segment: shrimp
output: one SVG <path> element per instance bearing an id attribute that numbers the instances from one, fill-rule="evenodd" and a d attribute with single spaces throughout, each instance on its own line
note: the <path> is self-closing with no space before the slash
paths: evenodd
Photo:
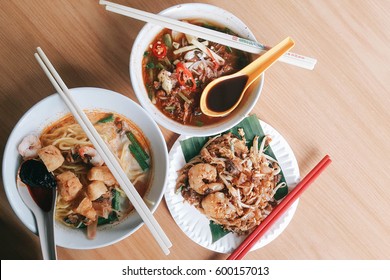
<path id="1" fill-rule="evenodd" d="M 95 149 L 89 146 L 83 146 L 79 148 L 78 152 L 80 156 L 83 160 L 85 162 L 90 163 L 94 166 L 102 166 L 104 162 L 100 155 L 99 155 Z"/>
<path id="2" fill-rule="evenodd" d="M 24 159 L 33 158 L 37 157 L 37 153 L 39 149 L 41 149 L 42 146 L 40 141 L 38 137 L 30 134 L 23 138 L 21 142 L 18 147 L 18 151 L 20 154 Z"/>
<path id="3" fill-rule="evenodd" d="M 192 166 L 188 172 L 189 184 L 191 188 L 195 191 L 200 194 L 205 194 L 216 191 L 224 189 L 224 184 L 220 182 L 215 182 L 217 178 L 217 171 L 215 167 L 209 164 L 205 163 L 202 163 Z"/>
<path id="4" fill-rule="evenodd" d="M 224 193 L 220 192 L 216 192 L 208 195 L 202 200 L 201 204 L 205 214 L 207 216 L 210 218 L 218 220 L 221 219 L 230 219 L 235 217 L 236 215 L 236 209 L 234 205 L 229 201 L 229 199 Z"/>

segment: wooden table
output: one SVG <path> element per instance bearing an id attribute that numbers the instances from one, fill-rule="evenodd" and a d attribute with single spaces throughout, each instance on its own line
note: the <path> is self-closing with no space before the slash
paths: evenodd
<path id="1" fill-rule="evenodd" d="M 273 66 L 267 73 L 261 97 L 253 112 L 280 132 L 291 145 L 300 166 L 300 171 L 303 176 L 327 153 L 332 157 L 333 163 L 301 199 L 293 220 L 284 232 L 272 243 L 247 255 L 247 259 L 387 259 L 390 255 L 390 128 L 389 98 L 390 60 L 390 1 L 383 0 L 373 1 L 286 1 L 282 0 L 244 1 L 239 6 L 237 1 L 204 1 L 221 7 L 235 14 L 247 24 L 259 41 L 269 45 L 275 44 L 288 35 L 296 41 L 294 52 L 317 58 L 318 63 L 313 72 L 281 63 Z M 35 103 L 55 92 L 33 57 L 36 47 L 41 45 L 69 87 L 93 86 L 110 89 L 136 100 L 130 83 L 128 67 L 129 56 L 133 42 L 144 23 L 107 12 L 94 1 L 36 0 L 0 1 L 0 62 L 1 66 L 0 85 L 0 139 L 2 156 L 7 138 L 20 117 Z M 58 259 L 225 259 L 227 255 L 212 252 L 192 242 L 179 228 L 169 214 L 166 204 L 162 202 L 155 215 L 174 244 L 170 256 L 164 256 L 145 226 L 118 244 L 95 250 L 74 250 L 58 248 Z M 1 191 L 0 239 L 1 259 L 41 259 L 39 239 L 23 225 L 11 209 L 2 186 Z M 135 1 L 119 1 L 139 9 L 156 13 L 170 6 L 188 1 Z M 169 149 L 179 135 L 161 128 Z"/>

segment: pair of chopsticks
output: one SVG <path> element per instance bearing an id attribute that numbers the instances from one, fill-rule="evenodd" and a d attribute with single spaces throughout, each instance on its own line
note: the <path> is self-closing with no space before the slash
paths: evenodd
<path id="1" fill-rule="evenodd" d="M 297 185 L 272 211 L 260 224 L 234 251 L 227 259 L 230 260 L 238 260 L 242 259 L 257 242 L 286 211 L 302 194 L 314 181 L 325 169 L 331 162 L 330 156 L 326 155 Z"/>
<path id="2" fill-rule="evenodd" d="M 151 23 L 180 32 L 218 43 L 250 53 L 259 54 L 270 49 L 271 48 L 257 42 L 209 29 L 199 26 L 184 22 L 160 15 L 147 12 L 122 5 L 103 0 L 98 1 L 102 5 L 106 5 L 106 10 L 142 21 Z M 293 53 L 288 52 L 278 59 L 279 61 L 307 69 L 313 70 L 317 61 L 316 59 Z"/>
<path id="3" fill-rule="evenodd" d="M 165 254 L 169 255 L 169 249 L 172 245 L 170 241 L 138 193 L 133 185 L 124 172 L 115 156 L 113 155 L 88 118 L 71 95 L 69 90 L 41 48 L 37 47 L 37 51 L 34 55 L 43 70 L 63 100 L 94 146 L 95 148 L 103 159 L 107 166 L 126 194 L 136 210 L 151 232 L 153 236 Z"/>

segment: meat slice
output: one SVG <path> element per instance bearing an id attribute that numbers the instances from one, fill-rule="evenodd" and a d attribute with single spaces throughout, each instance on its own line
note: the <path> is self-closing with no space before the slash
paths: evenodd
<path id="1" fill-rule="evenodd" d="M 107 186 L 112 186 L 116 184 L 118 184 L 117 183 L 114 176 L 112 174 L 107 166 L 101 166 L 97 167 L 94 167 L 90 169 L 87 176 L 89 181 L 102 181 Z"/>
<path id="2" fill-rule="evenodd" d="M 64 158 L 59 149 L 53 145 L 49 145 L 38 150 L 38 155 L 43 162 L 47 168 L 50 173 L 62 165 L 64 161 Z"/>
<path id="3" fill-rule="evenodd" d="M 60 174 L 56 176 L 57 184 L 59 192 L 61 196 L 64 201 L 71 201 L 77 196 L 78 192 L 82 189 L 82 185 L 80 181 L 76 175 L 72 172 L 71 171 L 67 171 L 65 172 Z"/>
<path id="4" fill-rule="evenodd" d="M 93 201 L 97 199 L 107 192 L 107 188 L 105 184 L 101 181 L 92 181 L 87 187 L 87 193 L 90 200 Z"/>
<path id="5" fill-rule="evenodd" d="M 89 220 L 94 221 L 97 219 L 96 211 L 95 210 L 92 206 L 92 202 L 91 201 L 88 197 L 84 197 L 81 201 L 78 206 L 73 209 L 74 212 L 82 215 L 89 219 Z"/>

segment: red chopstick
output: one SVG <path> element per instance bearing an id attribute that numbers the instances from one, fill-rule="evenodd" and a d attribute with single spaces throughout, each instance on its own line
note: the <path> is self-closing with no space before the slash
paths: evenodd
<path id="1" fill-rule="evenodd" d="M 302 194 L 315 180 L 325 169 L 331 162 L 329 155 L 326 155 L 296 186 L 272 211 L 260 224 L 234 251 L 227 259 L 230 260 L 238 260 L 242 259 L 257 242 L 286 211 Z"/>

